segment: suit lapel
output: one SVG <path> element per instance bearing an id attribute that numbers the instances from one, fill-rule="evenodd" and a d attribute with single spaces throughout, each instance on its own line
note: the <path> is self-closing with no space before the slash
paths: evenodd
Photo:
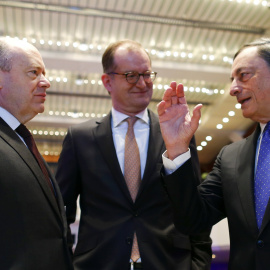
<path id="1" fill-rule="evenodd" d="M 47 183 L 47 182 L 39 166 L 34 157 L 14 131 L 10 128 L 2 118 L 0 118 L 0 135 L 6 142 L 8 144 L 14 149 L 23 160 L 32 172 L 36 179 L 40 185 L 45 195 L 55 211 L 57 215 L 58 216 L 59 216 L 59 212 L 58 208 L 57 203 L 51 190 Z M 53 178 L 51 174 L 50 176 Z"/>
<path id="2" fill-rule="evenodd" d="M 109 114 L 100 121 L 97 121 L 97 127 L 94 135 L 97 141 L 99 147 L 108 166 L 112 172 L 112 174 L 127 198 L 133 204 L 130 194 L 123 175 L 120 167 L 116 153 L 112 136 L 111 121 L 111 114 Z M 150 130 L 147 157 L 146 165 L 141 185 L 137 196 L 137 200 L 145 188 L 150 182 L 152 178 L 153 170 L 158 169 L 156 164 L 160 163 L 160 170 L 163 164 L 160 161 L 162 152 L 164 149 L 164 144 L 162 138 L 158 119 L 156 115 L 152 112 L 148 110 L 150 121 Z"/>
<path id="3" fill-rule="evenodd" d="M 133 202 L 131 197 L 120 167 L 115 149 L 112 135 L 111 122 L 111 113 L 105 117 L 100 120 L 102 121 L 97 121 L 97 127 L 94 132 L 95 133 L 94 135 L 98 144 L 98 146 L 103 155 L 103 157 L 111 171 L 113 177 L 118 184 L 122 191 L 130 202 L 130 203 L 134 203 Z"/>
<path id="4" fill-rule="evenodd" d="M 257 141 L 258 136 L 260 131 L 259 126 L 252 135 L 246 139 L 246 141 L 239 150 L 238 154 L 236 159 L 239 165 L 238 167 L 236 163 L 237 172 L 236 170 L 236 177 L 241 201 L 245 216 L 248 224 L 253 232 L 257 234 L 258 230 L 256 220 L 254 202 L 254 174 L 255 160 Z"/>
<path id="5" fill-rule="evenodd" d="M 145 170 L 143 176 L 142 182 L 138 193 L 137 199 L 139 198 L 141 194 L 145 189 L 147 185 L 149 185 L 152 179 L 153 171 L 156 170 L 160 171 L 162 164 L 161 159 L 162 151 L 165 151 L 165 148 L 163 140 L 161 134 L 158 118 L 152 111 L 148 110 L 148 112 L 150 120 L 150 126 L 149 141 L 147 155 Z M 160 166 L 159 168 L 157 167 Z"/>
<path id="6" fill-rule="evenodd" d="M 55 193 L 56 193 L 56 200 L 58 205 L 58 209 L 57 214 L 60 213 L 62 222 L 63 224 L 64 235 L 66 236 L 67 234 L 68 228 L 66 220 L 66 215 L 65 208 L 61 192 L 54 176 L 51 172 L 49 168 L 48 167 L 47 163 L 45 163 L 47 169 L 49 173 L 50 178 L 53 184 Z"/>

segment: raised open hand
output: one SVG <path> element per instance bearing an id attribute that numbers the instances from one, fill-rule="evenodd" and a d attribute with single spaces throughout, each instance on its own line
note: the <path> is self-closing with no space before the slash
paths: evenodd
<path id="1" fill-rule="evenodd" d="M 157 107 L 162 135 L 164 140 L 169 158 L 173 159 L 181 154 L 185 153 L 188 149 L 189 145 L 191 139 L 198 127 L 201 114 L 200 110 L 203 104 L 196 105 L 193 111 L 193 115 L 191 117 L 188 107 L 184 94 L 183 85 L 172 82 L 169 87 L 164 93 L 162 101 L 157 105 Z"/>

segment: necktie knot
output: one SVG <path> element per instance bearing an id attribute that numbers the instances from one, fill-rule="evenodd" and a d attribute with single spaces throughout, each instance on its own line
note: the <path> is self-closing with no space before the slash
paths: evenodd
<path id="1" fill-rule="evenodd" d="M 36 159 L 38 155 L 39 157 L 40 155 L 36 147 L 36 145 L 34 141 L 33 137 L 29 130 L 27 129 L 25 125 L 21 124 L 16 128 L 16 131 L 23 139 L 29 149 L 33 154 L 35 157 Z"/>
<path id="2" fill-rule="evenodd" d="M 138 119 L 137 117 L 133 116 L 129 117 L 125 120 L 128 122 L 128 127 L 130 127 L 131 128 L 132 126 L 132 129 L 135 123 Z"/>
<path id="3" fill-rule="evenodd" d="M 16 132 L 23 138 L 26 138 L 32 136 L 30 132 L 26 127 L 25 125 L 21 124 L 16 128 Z"/>
<path id="4" fill-rule="evenodd" d="M 135 122 L 139 119 L 137 117 L 133 116 L 134 117 L 130 117 L 125 120 L 128 122 L 128 127 L 126 135 L 126 137 L 130 138 L 131 141 L 135 136 L 134 131 L 134 126 Z"/>
<path id="5" fill-rule="evenodd" d="M 49 174 L 45 165 L 38 150 L 33 137 L 29 130 L 27 129 L 25 125 L 21 124 L 16 128 L 16 131 L 23 139 L 28 148 L 35 158 L 42 171 L 49 186 L 53 193 L 54 193 L 53 187 L 51 182 L 50 179 Z"/>
<path id="6" fill-rule="evenodd" d="M 23 138 L 31 137 L 32 135 L 28 129 L 27 129 L 25 125 L 21 124 L 16 128 L 16 132 Z"/>

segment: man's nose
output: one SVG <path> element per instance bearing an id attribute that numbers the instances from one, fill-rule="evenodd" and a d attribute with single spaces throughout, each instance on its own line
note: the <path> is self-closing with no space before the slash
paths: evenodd
<path id="1" fill-rule="evenodd" d="M 241 92 L 242 91 L 242 87 L 235 81 L 237 80 L 233 80 L 230 87 L 230 94 L 231 96 L 235 96 Z"/>
<path id="2" fill-rule="evenodd" d="M 145 82 L 143 74 L 139 74 L 139 78 L 136 84 L 138 87 L 145 87 L 146 86 L 146 82 Z"/>
<path id="3" fill-rule="evenodd" d="M 41 77 L 39 84 L 40 87 L 46 88 L 46 89 L 50 87 L 50 83 L 48 79 L 42 74 Z"/>

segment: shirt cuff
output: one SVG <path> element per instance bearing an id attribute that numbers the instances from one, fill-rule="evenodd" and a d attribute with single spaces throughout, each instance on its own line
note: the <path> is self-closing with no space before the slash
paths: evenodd
<path id="1" fill-rule="evenodd" d="M 168 158 L 167 151 L 164 152 L 162 156 L 163 163 L 166 176 L 172 173 L 178 169 L 180 167 L 191 157 L 190 150 L 189 148 L 188 151 L 180 155 L 173 160 L 171 160 Z"/>

